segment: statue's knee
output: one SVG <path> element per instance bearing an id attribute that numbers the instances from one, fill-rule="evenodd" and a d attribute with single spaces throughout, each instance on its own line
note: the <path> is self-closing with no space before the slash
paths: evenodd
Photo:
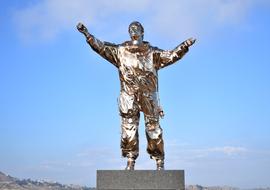
<path id="1" fill-rule="evenodd" d="M 121 119 L 122 121 L 121 126 L 122 132 L 121 134 L 122 138 L 127 139 L 130 141 L 131 140 L 136 138 L 138 131 L 139 119 L 139 115 L 130 115 L 132 116 L 122 117 Z"/>
<path id="2" fill-rule="evenodd" d="M 159 123 L 157 122 L 149 122 L 147 123 L 146 124 L 146 130 L 149 131 L 153 131 L 157 128 L 159 127 Z"/>
<path id="3" fill-rule="evenodd" d="M 159 122 L 150 122 L 146 123 L 146 132 L 149 138 L 153 139 L 157 139 L 160 138 L 161 134 L 162 136 L 162 130 L 159 124 Z"/>
<path id="4" fill-rule="evenodd" d="M 139 125 L 139 116 L 138 114 L 134 115 L 132 114 L 130 115 L 125 115 L 121 117 L 122 123 L 122 125 L 130 126 L 131 125 Z"/>

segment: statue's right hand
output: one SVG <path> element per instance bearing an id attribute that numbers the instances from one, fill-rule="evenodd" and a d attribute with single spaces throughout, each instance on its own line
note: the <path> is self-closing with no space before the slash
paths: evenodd
<path id="1" fill-rule="evenodd" d="M 190 38 L 188 39 L 184 42 L 184 45 L 187 47 L 189 47 L 195 43 L 196 39 L 192 38 Z"/>
<path id="2" fill-rule="evenodd" d="M 86 35 L 88 32 L 87 28 L 81 23 L 78 23 L 77 26 L 78 31 Z"/>

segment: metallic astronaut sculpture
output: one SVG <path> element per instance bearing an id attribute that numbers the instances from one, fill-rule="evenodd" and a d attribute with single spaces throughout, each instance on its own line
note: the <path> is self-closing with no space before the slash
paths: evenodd
<path id="1" fill-rule="evenodd" d="M 129 26 L 129 32 L 131 40 L 118 45 L 107 42 L 102 42 L 89 33 L 86 27 L 81 22 L 77 26 L 78 30 L 85 35 L 87 42 L 94 51 L 113 64 L 118 69 L 121 86 L 120 95 L 118 101 L 120 114 L 122 122 L 121 125 L 122 130 L 121 137 L 121 142 L 122 156 L 128 158 L 126 170 L 134 170 L 135 161 L 139 153 L 139 148 L 138 131 L 140 112 L 144 113 L 146 135 L 148 143 L 147 150 L 151 158 L 155 160 L 157 165 L 157 170 L 164 170 L 164 144 L 162 136 L 162 129 L 159 124 L 159 117 L 165 116 L 159 103 L 158 92 L 158 70 L 170 65 L 182 58 L 187 53 L 188 49 L 195 41 L 195 39 L 190 38 L 179 45 L 174 49 L 170 51 L 165 51 L 151 45 L 147 42 L 143 41 L 144 33 L 144 27 L 138 22 L 132 22 Z"/>

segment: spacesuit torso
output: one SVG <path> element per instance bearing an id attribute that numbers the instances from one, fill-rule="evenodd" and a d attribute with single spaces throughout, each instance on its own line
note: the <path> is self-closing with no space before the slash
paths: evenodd
<path id="1" fill-rule="evenodd" d="M 127 42 L 119 46 L 118 51 L 118 56 L 119 62 L 118 67 L 121 86 L 121 91 L 119 99 L 119 106 L 121 114 L 127 114 L 130 112 L 139 110 L 150 116 L 158 116 L 159 111 L 161 110 L 158 101 L 158 83 L 157 68 L 154 62 L 154 49 L 149 43 L 145 42 L 140 46 L 134 46 Z"/>
<path id="2" fill-rule="evenodd" d="M 141 111 L 148 117 L 156 118 L 163 113 L 163 112 L 159 104 L 158 91 L 158 70 L 171 64 L 182 58 L 188 50 L 182 43 L 173 50 L 169 51 L 162 50 L 156 47 L 151 46 L 149 43 L 144 41 L 141 45 L 135 45 L 128 41 L 118 45 L 107 42 L 102 42 L 91 35 L 87 40 L 88 43 L 94 51 L 95 51 L 118 68 L 121 88 L 120 96 L 118 100 L 120 115 L 125 116 Z"/>
<path id="3" fill-rule="evenodd" d="M 153 60 L 153 49 L 148 43 L 144 43 L 142 47 L 134 47 L 129 45 L 123 44 L 125 45 L 120 45 L 118 49 L 119 65 L 118 70 L 119 68 L 119 72 L 121 83 L 121 89 L 131 95 L 138 93 L 152 93 L 157 91 L 157 70 Z"/>

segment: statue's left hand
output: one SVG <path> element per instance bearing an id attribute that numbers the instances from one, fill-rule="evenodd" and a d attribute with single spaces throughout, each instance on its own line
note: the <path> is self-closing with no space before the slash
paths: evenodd
<path id="1" fill-rule="evenodd" d="M 190 38 L 188 39 L 184 42 L 184 45 L 187 47 L 189 47 L 195 43 L 196 39 L 194 38 Z"/>
<path id="2" fill-rule="evenodd" d="M 78 31 L 82 33 L 87 37 L 89 34 L 88 30 L 87 29 L 82 23 L 78 23 L 77 26 Z"/>

